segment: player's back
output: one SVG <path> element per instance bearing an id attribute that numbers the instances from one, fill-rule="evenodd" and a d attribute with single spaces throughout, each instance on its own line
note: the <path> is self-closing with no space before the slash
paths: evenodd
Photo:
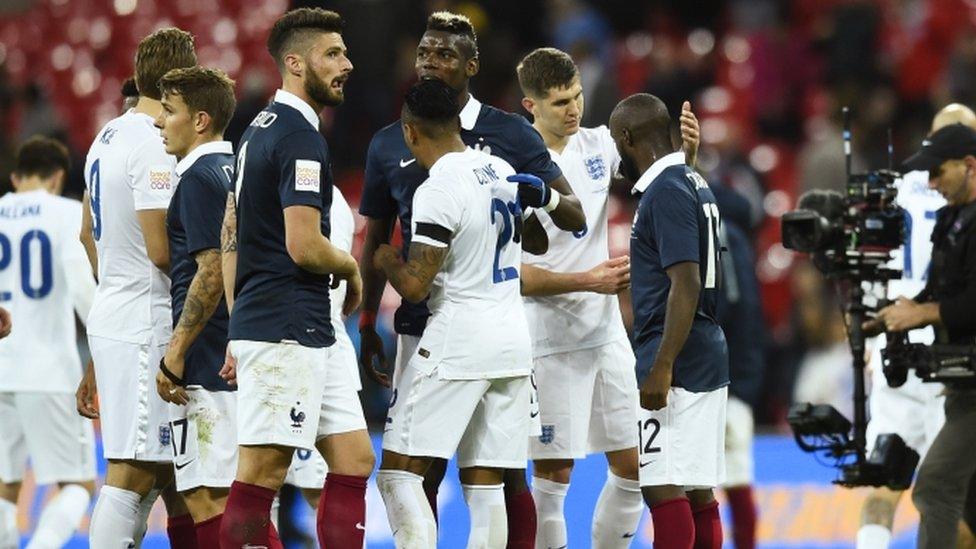
<path id="1" fill-rule="evenodd" d="M 137 215 L 138 210 L 167 209 L 174 188 L 173 173 L 175 158 L 166 154 L 158 129 L 154 128 L 152 118 L 145 114 L 130 111 L 108 123 L 97 135 L 88 153 L 84 174 L 90 202 L 94 237 L 98 259 L 98 285 L 89 318 L 88 330 L 91 335 L 134 343 L 145 343 L 152 333 L 160 343 L 166 340 L 171 330 L 169 284 L 169 278 L 150 261 Z"/>
<path id="2" fill-rule="evenodd" d="M 924 288 L 928 275 L 932 252 L 931 238 L 935 223 L 937 210 L 945 205 L 945 200 L 938 192 L 928 187 L 928 172 L 915 171 L 905 174 L 897 184 L 898 194 L 896 201 L 905 211 L 905 230 L 904 247 L 894 251 L 891 267 L 902 271 L 902 278 L 889 282 L 888 293 L 890 298 L 896 298 L 901 296 L 914 297 Z"/>
<path id="3" fill-rule="evenodd" d="M 81 204 L 77 201 L 52 195 L 42 189 L 20 193 L 9 193 L 0 199 L 0 304 L 9 309 L 15 321 L 11 335 L 0 341 L 0 391 L 74 392 L 81 375 L 81 366 L 77 350 L 74 312 L 77 303 L 80 315 L 85 315 L 90 304 L 92 281 L 87 259 L 78 237 L 81 221 Z"/>
<path id="4" fill-rule="evenodd" d="M 468 149 L 462 152 L 450 153 L 438 160 L 430 170 L 430 177 L 417 191 L 414 198 L 414 243 L 425 243 L 443 227 L 452 230 L 448 252 L 441 270 L 434 279 L 429 302 L 432 315 L 420 343 L 420 356 L 439 365 L 442 377 L 453 379 L 493 378 L 527 374 L 531 359 L 531 347 L 520 294 L 519 273 L 521 251 L 516 194 L 517 186 L 505 180 L 515 171 L 505 161 L 476 150 Z"/>

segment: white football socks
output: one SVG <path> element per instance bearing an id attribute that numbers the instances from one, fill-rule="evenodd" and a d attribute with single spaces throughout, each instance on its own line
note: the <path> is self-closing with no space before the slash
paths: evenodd
<path id="1" fill-rule="evenodd" d="M 888 549 L 892 535 L 891 530 L 879 524 L 868 524 L 861 527 L 857 534 L 856 545 L 856 549 Z"/>
<path id="2" fill-rule="evenodd" d="M 60 489 L 59 493 L 45 506 L 39 518 L 37 526 L 26 549 L 60 549 L 70 539 L 86 513 L 90 502 L 90 495 L 84 487 L 76 484 L 69 484 Z"/>
<path id="3" fill-rule="evenodd" d="M 17 549 L 19 546 L 19 531 L 17 525 L 17 508 L 16 504 L 4 499 L 0 499 L 0 549 Z"/>
<path id="4" fill-rule="evenodd" d="M 535 504 L 538 523 L 536 537 L 536 547 L 564 548 L 568 545 L 567 531 L 564 513 L 564 502 L 570 485 L 533 476 L 532 483 L 532 493 Z"/>
<path id="5" fill-rule="evenodd" d="M 630 547 L 638 528 L 640 520 L 645 508 L 641 492 L 639 481 L 619 477 L 608 469 L 607 479 L 599 497 L 594 512 L 591 539 L 592 548 L 597 549 L 625 549 Z"/>
<path id="6" fill-rule="evenodd" d="M 422 485 L 423 477 L 406 471 L 390 470 L 380 470 L 377 474 L 377 485 L 385 505 L 388 518 L 397 549 L 435 549 L 437 542 L 437 525 Z M 504 501 L 502 511 L 504 516 Z"/>
<path id="7" fill-rule="evenodd" d="M 494 485 L 472 485 L 462 484 L 463 493 L 469 509 L 471 527 L 468 540 L 467 549 L 505 549 L 507 542 L 508 530 L 505 499 L 502 484 Z"/>
<path id="8" fill-rule="evenodd" d="M 106 485 L 101 488 L 92 516 L 89 531 L 90 546 L 99 548 L 112 549 L 130 549 L 136 546 L 135 535 L 137 528 L 137 520 L 140 510 L 140 496 L 135 492 L 111 486 Z"/>
<path id="9" fill-rule="evenodd" d="M 157 499 L 160 497 L 162 490 L 153 488 L 147 495 L 140 500 L 138 514 L 136 518 L 134 539 L 136 549 L 140 548 L 148 528 L 148 519 Z"/>

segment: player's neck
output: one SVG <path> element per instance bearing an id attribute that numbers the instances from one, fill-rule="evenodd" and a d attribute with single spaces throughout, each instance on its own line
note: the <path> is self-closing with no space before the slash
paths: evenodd
<path id="1" fill-rule="evenodd" d="M 325 106 L 316 102 L 306 93 L 303 85 L 300 80 L 296 80 L 292 78 L 284 78 L 281 89 L 297 97 L 310 106 L 316 114 L 321 113 Z"/>
<path id="2" fill-rule="evenodd" d="M 559 136 L 547 131 L 540 125 L 537 123 L 532 126 L 540 133 L 547 148 L 561 154 L 567 145 L 570 137 L 569 135 Z"/>
<path id="3" fill-rule="evenodd" d="M 432 166 L 442 157 L 447 154 L 457 152 L 463 152 L 467 148 L 459 136 L 455 135 L 453 139 L 446 139 L 434 141 L 430 141 L 425 148 L 427 149 L 417 156 L 420 163 L 429 169 Z"/>
<path id="4" fill-rule="evenodd" d="M 186 153 L 179 157 L 181 159 L 191 154 L 197 148 L 208 143 L 223 141 L 223 135 L 218 135 L 206 134 L 197 136 L 193 144 L 187 149 Z"/>
<path id="5" fill-rule="evenodd" d="M 51 186 L 49 181 L 38 177 L 29 177 L 31 178 L 19 180 L 15 188 L 15 193 L 23 193 L 32 192 L 38 190 L 44 190 L 50 192 Z"/>
<path id="6" fill-rule="evenodd" d="M 134 112 L 148 115 L 154 119 L 162 112 L 162 106 L 161 101 L 144 96 L 140 96 L 134 108 L 133 107 Z"/>

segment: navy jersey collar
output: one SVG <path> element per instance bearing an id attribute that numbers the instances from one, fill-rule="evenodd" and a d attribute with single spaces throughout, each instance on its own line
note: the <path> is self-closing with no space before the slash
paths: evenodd
<path id="1" fill-rule="evenodd" d="M 282 89 L 278 89 L 275 94 L 274 98 L 274 102 L 283 104 L 291 107 L 299 111 L 315 130 L 319 131 L 319 115 L 309 104 L 297 96 Z"/>
<path id="2" fill-rule="evenodd" d="M 636 194 L 645 192 L 647 188 L 664 170 L 670 167 L 680 165 L 684 165 L 686 161 L 684 152 L 678 151 L 667 155 L 657 160 L 639 177 L 632 190 L 632 194 Z"/>
<path id="3" fill-rule="evenodd" d="M 227 141 L 215 141 L 202 144 L 193 149 L 189 154 L 178 162 L 175 168 L 175 173 L 179 178 L 201 157 L 208 154 L 233 154 L 233 148 L 231 143 Z"/>
<path id="4" fill-rule="evenodd" d="M 461 127 L 465 130 L 470 131 L 474 128 L 481 110 L 481 102 L 477 100 L 474 96 L 469 94 L 469 98 L 467 102 L 461 110 L 459 114 Z"/>

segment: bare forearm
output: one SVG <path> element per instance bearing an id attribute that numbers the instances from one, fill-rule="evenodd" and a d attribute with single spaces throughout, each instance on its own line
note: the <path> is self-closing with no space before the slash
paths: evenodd
<path id="1" fill-rule="evenodd" d="M 378 310 L 387 281 L 385 273 L 374 265 L 374 256 L 379 245 L 389 243 L 392 226 L 392 221 L 384 219 L 370 219 L 367 223 L 366 235 L 364 241 L 362 255 L 360 263 L 361 274 L 363 281 L 363 301 L 361 307 L 363 311 L 374 312 Z"/>
<path id="2" fill-rule="evenodd" d="M 671 366 L 684 346 L 691 329 L 697 307 L 699 295 L 699 289 L 696 285 L 685 283 L 676 284 L 673 280 L 667 300 L 663 333 L 655 364 L 666 364 Z"/>
<path id="3" fill-rule="evenodd" d="M 198 268 L 191 282 L 178 323 L 174 329 L 170 344 L 170 348 L 177 352 L 178 356 L 184 356 L 197 337 L 216 310 L 224 291 L 220 252 L 216 250 L 208 250 L 200 252 L 197 256 Z"/>
<path id="4" fill-rule="evenodd" d="M 556 295 L 581 291 L 589 291 L 587 272 L 561 273 L 549 271 L 532 265 L 523 263 L 521 267 L 521 275 L 522 283 L 521 292 L 523 296 L 539 297 Z"/>
<path id="5" fill-rule="evenodd" d="M 237 238 L 237 227 L 236 204 L 234 193 L 230 192 L 228 196 L 221 231 L 221 266 L 225 299 L 229 313 L 233 309 L 236 278 L 237 252 L 238 247 Z"/>
<path id="6" fill-rule="evenodd" d="M 381 273 L 403 298 L 411 302 L 417 303 L 423 300 L 429 292 L 430 282 L 422 280 L 416 269 L 416 266 L 411 267 L 410 262 L 404 263 L 396 257 L 384 257 L 381 261 Z"/>
<path id="7" fill-rule="evenodd" d="M 297 259 L 296 264 L 303 269 L 318 274 L 333 274 L 341 278 L 345 278 L 355 273 L 357 269 L 356 261 L 350 254 L 332 245 L 327 238 L 323 237 L 310 240 L 300 253 Z"/>
<path id="8" fill-rule="evenodd" d="M 548 213 L 555 225 L 562 230 L 569 231 L 582 231 L 586 226 L 586 219 L 580 201 L 573 193 L 572 189 L 563 175 L 549 183 L 553 192 L 560 192 L 559 202 L 556 208 Z"/>

